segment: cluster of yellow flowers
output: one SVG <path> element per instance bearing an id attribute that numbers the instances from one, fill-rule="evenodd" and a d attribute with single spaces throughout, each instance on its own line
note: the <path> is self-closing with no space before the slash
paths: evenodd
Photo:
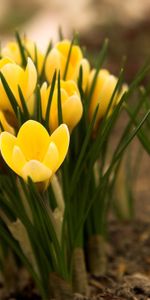
<path id="1" fill-rule="evenodd" d="M 82 89 L 88 96 L 96 70 L 91 70 L 88 60 L 83 57 L 83 54 L 79 46 L 73 44 L 70 52 L 71 42 L 67 40 L 60 41 L 50 51 L 46 58 L 42 52 L 36 48 L 34 43 L 25 39 L 23 42 L 27 58 L 29 56 L 25 69 L 22 66 L 22 59 L 18 43 L 14 42 L 9 43 L 1 50 L 0 68 L 0 72 L 4 77 L 8 84 L 17 102 L 19 108 L 22 110 L 22 104 L 18 87 L 20 87 L 28 109 L 31 116 L 31 120 L 26 121 L 21 127 L 16 137 L 15 134 L 15 128 L 17 121 L 8 96 L 0 78 L 0 119 L 1 127 L 5 130 L 1 133 L 0 140 L 0 149 L 3 158 L 10 168 L 25 180 L 30 176 L 34 182 L 40 182 L 49 180 L 63 162 L 67 153 L 69 145 L 69 136 L 73 129 L 79 122 L 83 113 L 83 107 L 79 90 L 77 86 L 80 69 L 82 66 Z M 98 103 L 100 103 L 98 110 L 96 121 L 96 127 L 100 121 L 104 117 L 117 82 L 117 78 L 109 73 L 107 70 L 101 69 L 98 74 L 94 89 L 89 106 L 89 120 L 91 120 Z M 40 87 L 42 118 L 45 120 L 48 102 L 52 87 L 52 79 L 56 70 L 56 79 L 60 73 L 60 89 L 63 124 L 59 126 L 58 117 L 58 80 L 56 80 L 51 103 L 49 117 L 49 128 L 52 133 L 51 137 L 42 124 L 32 119 L 35 103 L 35 90 L 38 83 L 38 77 L 41 73 L 43 68 L 43 63 L 45 67 L 45 80 Z M 121 98 L 123 91 L 122 89 L 114 98 L 110 108 L 110 113 Z M 67 65 L 70 50 L 69 64 Z M 34 63 L 36 60 L 36 67 Z"/>

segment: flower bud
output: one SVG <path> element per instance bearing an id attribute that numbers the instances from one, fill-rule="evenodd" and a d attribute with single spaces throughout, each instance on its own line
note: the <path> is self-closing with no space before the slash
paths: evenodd
<path id="1" fill-rule="evenodd" d="M 65 81 L 61 80 L 60 83 L 60 89 L 61 101 L 62 113 L 63 121 L 68 127 L 70 131 L 77 125 L 80 120 L 82 116 L 83 109 L 82 104 L 77 86 L 75 82 L 71 80 Z M 49 126 L 52 131 L 54 131 L 58 126 L 58 83 L 56 82 L 54 90 L 50 109 L 49 120 Z M 41 88 L 41 101 L 43 118 L 45 119 L 48 102 L 49 94 L 50 94 L 51 86 L 49 87 L 48 88 L 46 83 L 44 83 Z"/>
<path id="2" fill-rule="evenodd" d="M 82 87 L 85 91 L 87 84 L 90 68 L 90 66 L 88 60 L 84 58 L 81 50 L 79 46 L 75 45 L 72 46 L 68 67 L 66 72 L 66 69 L 67 61 L 70 49 L 71 43 L 71 42 L 67 40 L 63 40 L 55 45 L 55 46 L 50 52 L 47 58 L 46 63 L 45 69 L 47 80 L 48 78 L 49 83 L 51 83 L 55 70 L 60 71 L 60 75 L 61 79 L 72 80 L 77 81 L 78 80 L 80 67 L 82 67 L 83 78 L 82 83 Z"/>

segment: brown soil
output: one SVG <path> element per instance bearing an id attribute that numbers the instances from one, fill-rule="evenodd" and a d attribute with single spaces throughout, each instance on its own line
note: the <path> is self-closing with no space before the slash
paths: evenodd
<path id="1" fill-rule="evenodd" d="M 130 300 L 146 300 L 150 299 L 150 223 L 138 220 L 133 223 L 119 223 L 115 221 L 111 221 L 110 226 L 110 242 L 108 246 L 108 271 L 106 275 L 97 278 L 89 275 L 89 284 L 91 293 L 91 297 L 84 297 L 77 294 L 74 296 L 74 300 L 121 300 L 125 299 Z M 33 284 L 33 282 L 28 280 L 28 278 L 24 270 L 20 275 L 20 291 L 16 293 L 15 291 L 8 293 L 3 286 L 2 281 L 0 284 L 0 300 L 39 300 L 41 299 Z"/>

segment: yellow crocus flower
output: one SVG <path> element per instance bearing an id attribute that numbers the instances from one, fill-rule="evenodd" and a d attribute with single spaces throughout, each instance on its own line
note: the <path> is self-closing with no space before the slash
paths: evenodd
<path id="1" fill-rule="evenodd" d="M 57 43 L 53 49 L 50 52 L 47 58 L 45 68 L 46 76 L 50 84 L 52 80 L 55 70 L 60 71 L 60 76 L 63 80 L 65 71 L 68 55 L 70 48 L 71 42 L 68 40 L 64 40 L 62 41 Z M 82 87 L 84 91 L 85 90 L 87 85 L 89 73 L 90 71 L 90 66 L 88 60 L 84 58 L 81 50 L 79 46 L 73 44 L 72 48 L 67 71 L 65 80 L 69 80 L 71 79 L 77 82 L 79 75 L 79 70 L 82 65 L 83 75 Z"/>
<path id="2" fill-rule="evenodd" d="M 33 120 L 29 120 L 23 124 L 18 133 L 17 137 L 7 132 L 2 132 L 0 136 L 0 148 L 3 159 L 12 170 L 26 181 L 29 176 L 34 182 L 43 182 L 49 180 L 51 177 L 57 170 L 60 166 L 64 160 L 68 150 L 69 142 L 69 132 L 67 126 L 64 124 L 60 125 L 53 133 L 50 137 L 48 133 L 44 126 L 38 122 Z"/>
<path id="3" fill-rule="evenodd" d="M 62 111 L 63 121 L 68 127 L 70 131 L 77 125 L 80 120 L 82 116 L 83 110 L 83 108 L 79 92 L 76 83 L 72 80 L 65 81 L 61 80 L 60 83 L 60 87 L 61 101 Z M 58 104 L 57 100 L 58 96 L 58 83 L 56 82 L 53 95 L 50 109 L 49 126 L 52 131 L 53 131 L 57 128 L 58 124 Z M 45 119 L 47 107 L 51 86 L 48 87 L 46 81 L 42 86 L 40 92 L 41 90 L 41 101 L 43 118 Z"/>
<path id="4" fill-rule="evenodd" d="M 29 58 L 28 57 L 27 65 L 25 69 L 25 70 L 9 58 L 4 58 L 0 59 L 0 72 L 2 73 L 6 80 L 20 107 L 21 107 L 21 103 L 19 94 L 18 89 L 18 85 L 19 85 L 26 101 L 30 98 L 33 93 L 36 86 L 37 80 L 37 72 L 35 67 L 31 59 Z M 8 111 L 13 112 L 13 110 L 8 97 L 6 93 L 1 80 L 0 81 L 0 109 L 4 111 Z"/>
<path id="5" fill-rule="evenodd" d="M 44 58 L 44 54 L 40 51 L 38 47 L 37 46 L 35 51 L 35 44 L 33 41 L 26 39 L 22 39 L 22 42 L 24 46 L 26 51 L 25 52 L 27 57 L 30 56 L 34 62 L 37 60 L 37 69 L 39 74 L 40 74 L 43 66 Z M 22 64 L 22 60 L 19 47 L 17 42 L 9 42 L 9 44 L 8 42 L 4 48 L 3 47 L 1 53 L 2 57 L 7 57 L 11 59 L 20 65 Z"/>
<path id="6" fill-rule="evenodd" d="M 118 80 L 115 76 L 110 74 L 108 70 L 102 69 L 101 69 L 98 74 L 96 81 L 96 82 L 93 93 L 91 99 L 89 110 L 89 117 L 91 121 L 97 105 L 99 102 L 99 107 L 96 120 L 95 126 L 96 128 L 99 123 L 99 122 L 105 115 L 110 102 L 110 101 Z M 127 89 L 127 85 L 124 85 L 121 90 L 121 91 L 116 94 L 109 109 L 109 111 L 108 116 L 112 113 L 114 106 L 118 104 L 123 94 Z M 96 71 L 92 70 L 89 77 L 88 87 L 88 91 L 90 90 L 94 76 Z"/>
<path id="7" fill-rule="evenodd" d="M 6 118 L 3 112 L 1 110 L 0 112 L 0 122 L 4 130 L 12 134 L 14 134 L 14 128 L 8 123 Z M 1 127 L 0 129 L 0 134 L 1 132 Z"/>

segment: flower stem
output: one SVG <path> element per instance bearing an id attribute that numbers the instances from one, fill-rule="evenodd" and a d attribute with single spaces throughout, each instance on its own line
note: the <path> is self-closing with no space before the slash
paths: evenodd
<path id="1" fill-rule="evenodd" d="M 51 180 L 51 183 L 53 191 L 55 195 L 58 207 L 63 213 L 64 211 L 64 200 L 62 190 L 60 184 L 56 175 L 54 174 Z"/>
<path id="2" fill-rule="evenodd" d="M 50 290 L 51 296 L 55 298 L 57 300 L 71 300 L 73 299 L 72 288 L 71 290 L 71 285 L 60 277 L 55 273 L 51 273 L 50 276 Z"/>
<path id="3" fill-rule="evenodd" d="M 96 276 L 100 276 L 105 274 L 106 270 L 107 263 L 106 252 L 106 244 L 105 240 L 103 236 L 96 234 L 98 235 L 94 235 L 89 238 L 88 247 L 88 265 L 91 273 Z"/>
<path id="4" fill-rule="evenodd" d="M 74 292 L 83 294 L 84 295 L 88 296 L 89 292 L 88 287 L 87 272 L 86 274 L 85 258 L 83 248 L 79 247 L 81 248 L 77 247 L 79 248 L 75 248 L 73 254 L 73 264 L 72 268 L 73 276 L 73 288 Z"/>

